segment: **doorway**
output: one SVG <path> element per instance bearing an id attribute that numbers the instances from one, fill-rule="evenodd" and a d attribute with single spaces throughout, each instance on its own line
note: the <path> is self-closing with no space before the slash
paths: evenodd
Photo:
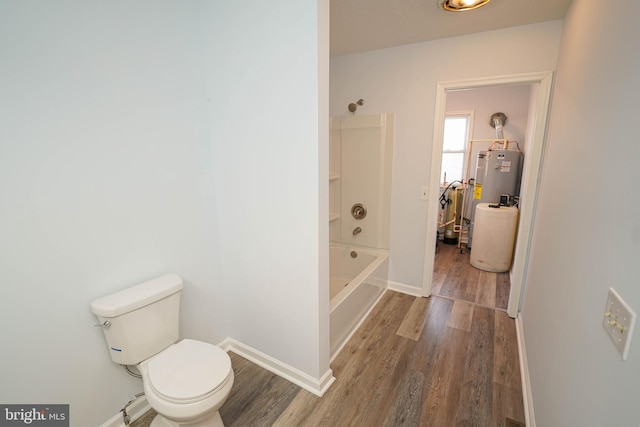
<path id="1" fill-rule="evenodd" d="M 439 211 L 438 199 L 441 173 L 442 146 L 446 108 L 447 94 L 456 91 L 514 85 L 531 85 L 531 102 L 529 111 L 530 129 L 526 155 L 524 161 L 520 195 L 520 217 L 512 266 L 509 273 L 511 285 L 507 309 L 509 316 L 515 318 L 519 312 L 521 295 L 524 287 L 537 194 L 537 185 L 541 169 L 552 80 L 552 72 L 534 73 L 469 80 L 439 83 L 437 87 L 432 155 L 427 220 L 424 270 L 423 277 L 423 295 L 427 296 L 432 294 L 435 251 L 434 238 L 437 234 L 437 226 Z"/>

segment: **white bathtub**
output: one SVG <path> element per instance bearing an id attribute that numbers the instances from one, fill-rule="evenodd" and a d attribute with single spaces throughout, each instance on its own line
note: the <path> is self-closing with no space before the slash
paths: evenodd
<path id="1" fill-rule="evenodd" d="M 333 359 L 362 322 L 386 289 L 388 277 L 388 252 L 385 251 L 353 246 L 346 246 L 331 244 L 330 249 L 330 336 L 331 359 Z M 352 257 L 352 253 L 357 254 L 356 258 Z"/>

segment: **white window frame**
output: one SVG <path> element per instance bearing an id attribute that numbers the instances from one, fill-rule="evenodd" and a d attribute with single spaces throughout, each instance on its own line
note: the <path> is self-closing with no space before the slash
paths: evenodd
<path id="1" fill-rule="evenodd" d="M 458 111 L 445 112 L 445 119 L 452 117 L 458 117 L 463 116 L 468 118 L 467 123 L 467 132 L 466 139 L 462 150 L 445 150 L 444 145 L 444 122 L 443 127 L 442 155 L 450 153 L 463 153 L 462 174 L 462 180 L 466 180 L 467 156 L 467 152 L 469 149 L 469 141 L 472 139 L 474 122 L 474 110 L 460 110 Z M 443 168 L 442 159 L 441 160 L 441 185 L 444 172 Z M 448 180 L 449 184 L 451 181 L 449 178 Z"/>

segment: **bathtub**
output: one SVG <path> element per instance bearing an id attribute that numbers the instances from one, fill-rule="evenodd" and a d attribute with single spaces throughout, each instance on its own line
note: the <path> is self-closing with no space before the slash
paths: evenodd
<path id="1" fill-rule="evenodd" d="M 334 359 L 353 333 L 363 321 L 387 288 L 388 268 L 388 252 L 386 251 L 361 247 L 330 244 L 330 339 L 331 359 Z"/>

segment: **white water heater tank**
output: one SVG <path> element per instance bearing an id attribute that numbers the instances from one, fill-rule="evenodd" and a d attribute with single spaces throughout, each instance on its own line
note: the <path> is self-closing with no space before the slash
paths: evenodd
<path id="1" fill-rule="evenodd" d="M 475 223 L 473 231 L 473 245 L 470 256 L 471 265 L 482 270 L 492 272 L 504 272 L 510 270 L 515 241 L 518 217 L 518 209 L 514 207 L 489 207 L 497 205 L 486 203 L 477 204 L 475 212 Z"/>

